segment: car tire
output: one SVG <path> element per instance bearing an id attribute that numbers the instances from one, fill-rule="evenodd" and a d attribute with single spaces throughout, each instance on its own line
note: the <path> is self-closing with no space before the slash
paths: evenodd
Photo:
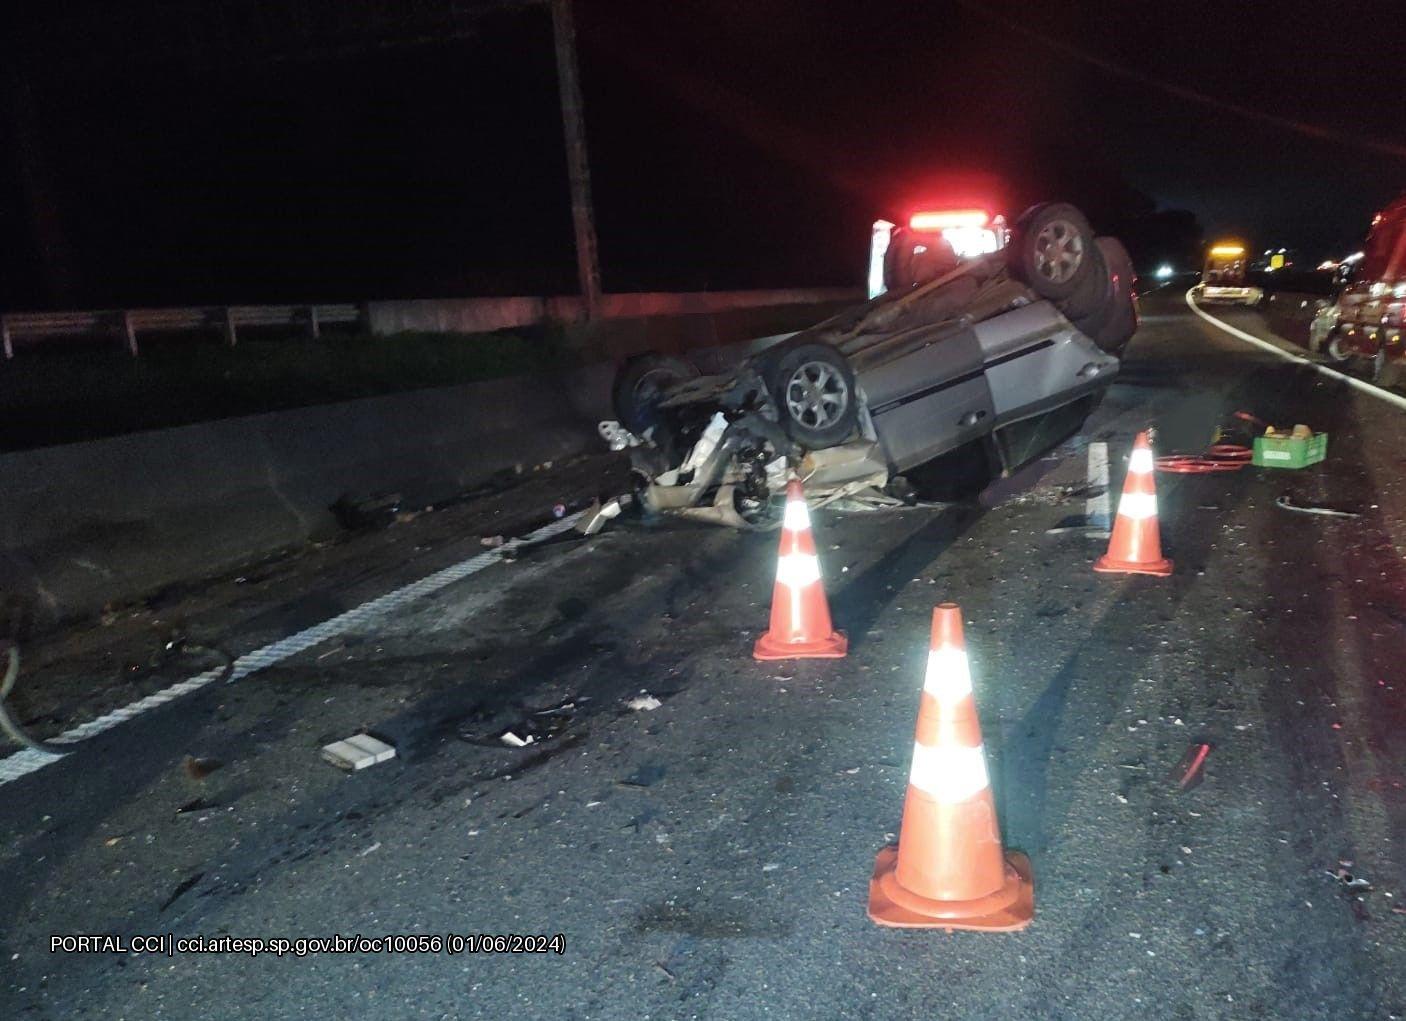
<path id="1" fill-rule="evenodd" d="M 1105 264 L 1109 285 L 1108 299 L 1103 306 L 1085 318 L 1075 320 L 1076 327 L 1106 352 L 1120 356 L 1138 327 L 1135 298 L 1136 273 L 1130 257 L 1121 242 L 1111 237 L 1096 238 L 1096 243 Z"/>
<path id="2" fill-rule="evenodd" d="M 649 353 L 629 359 L 619 368 L 612 387 L 612 402 L 617 418 L 623 427 L 636 436 L 641 436 L 650 428 L 658 424 L 657 404 L 665 388 L 697 377 L 701 374 L 697 368 L 685 360 L 675 357 Z"/>
<path id="3" fill-rule="evenodd" d="M 1329 334 L 1322 347 L 1322 353 L 1327 359 L 1329 364 L 1340 368 L 1346 366 L 1351 359 L 1351 355 L 1343 351 L 1340 346 L 1341 342 L 1341 328 L 1334 328 Z"/>
<path id="4" fill-rule="evenodd" d="M 840 444 L 853 433 L 858 419 L 858 398 L 854 374 L 845 356 L 832 346 L 822 343 L 805 343 L 785 352 L 773 364 L 767 376 L 767 383 L 787 434 L 798 444 L 809 449 L 822 449 Z"/>
<path id="5" fill-rule="evenodd" d="M 1113 300 L 1112 275 L 1099 245 L 1095 243 L 1090 253 L 1093 269 L 1078 289 L 1066 299 L 1055 303 L 1061 312 L 1071 320 L 1083 319 L 1111 306 Z"/>
<path id="6" fill-rule="evenodd" d="M 1097 271 L 1096 259 L 1089 258 L 1094 249 L 1094 234 L 1086 218 L 1076 207 L 1067 203 L 1047 203 L 1032 208 L 1022 215 L 1015 226 L 1011 243 L 1007 249 L 1007 264 L 1015 275 L 1043 298 L 1055 301 L 1067 300 L 1085 285 L 1090 274 Z"/>

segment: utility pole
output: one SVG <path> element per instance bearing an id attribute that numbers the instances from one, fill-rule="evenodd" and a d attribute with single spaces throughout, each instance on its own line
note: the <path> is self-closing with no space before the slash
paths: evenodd
<path id="1" fill-rule="evenodd" d="M 576 40 L 571 0 L 551 0 L 552 17 L 571 200 L 580 289 L 585 301 L 588 319 L 597 318 L 601 301 L 601 278 L 591 196 L 589 171 L 576 50 Z"/>

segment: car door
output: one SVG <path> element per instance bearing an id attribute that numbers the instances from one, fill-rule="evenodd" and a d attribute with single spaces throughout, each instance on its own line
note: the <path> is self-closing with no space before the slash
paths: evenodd
<path id="1" fill-rule="evenodd" d="M 1077 331 L 1048 301 L 1038 301 L 978 323 L 973 329 L 985 366 L 987 382 L 995 410 L 994 427 L 1001 427 L 1062 406 L 1106 384 L 1118 372 L 1119 359 L 1099 349 L 1094 342 Z"/>
<path id="2" fill-rule="evenodd" d="M 969 324 L 948 322 L 888 337 L 851 358 L 878 438 L 893 469 L 903 471 L 989 433 L 995 418 L 992 397 L 985 376 L 981 346 Z"/>

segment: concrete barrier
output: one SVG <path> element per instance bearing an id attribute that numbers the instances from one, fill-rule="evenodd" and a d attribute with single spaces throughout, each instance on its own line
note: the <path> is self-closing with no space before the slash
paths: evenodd
<path id="1" fill-rule="evenodd" d="M 337 527 L 329 507 L 344 493 L 401 492 L 408 508 L 434 502 L 520 463 L 536 463 L 592 449 L 597 440 L 583 399 L 572 400 L 570 380 L 523 377 L 411 392 L 0 455 L 5 499 L 0 504 L 0 593 L 21 604 L 39 627 L 99 610 L 104 604 L 138 598 L 173 583 L 227 570 L 273 551 L 334 533 Z"/>
<path id="2" fill-rule="evenodd" d="M 580 324 L 584 318 L 584 301 L 578 296 L 537 297 L 520 296 L 464 299 L 426 299 L 370 302 L 367 306 L 367 319 L 371 333 L 386 334 L 411 331 L 476 333 L 549 324 Z M 607 294 L 602 297 L 601 316 L 605 320 L 642 319 L 657 321 L 663 317 L 720 316 L 751 310 L 796 307 L 807 312 L 823 305 L 852 303 L 864 297 L 858 288 L 833 288 L 825 289 L 788 289 L 720 292 Z M 724 342 L 743 339 L 729 336 Z"/>

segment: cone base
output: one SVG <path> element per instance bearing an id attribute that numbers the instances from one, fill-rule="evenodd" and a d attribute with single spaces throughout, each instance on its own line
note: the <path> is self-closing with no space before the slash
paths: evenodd
<path id="1" fill-rule="evenodd" d="M 1173 562 L 1166 558 L 1144 563 L 1121 560 L 1105 555 L 1095 561 L 1093 568 L 1096 572 L 1105 573 L 1138 574 L 1166 577 L 1173 573 Z"/>
<path id="2" fill-rule="evenodd" d="M 847 638 L 842 632 L 835 632 L 825 639 L 813 642 L 788 642 L 777 639 L 769 631 L 757 640 L 754 647 L 754 658 L 759 661 L 769 661 L 804 658 L 831 659 L 844 658 L 847 654 Z"/>
<path id="3" fill-rule="evenodd" d="M 1001 889 L 986 897 L 969 901 L 937 901 L 924 898 L 898 887 L 894 873 L 897 862 L 897 846 L 890 846 L 879 852 L 870 885 L 868 917 L 881 926 L 901 928 L 931 928 L 1002 932 L 1023 930 L 1032 923 L 1034 910 L 1033 874 L 1028 857 L 1018 852 L 1006 852 L 1006 882 Z M 890 890 L 897 892 L 904 903 L 899 903 Z"/>

